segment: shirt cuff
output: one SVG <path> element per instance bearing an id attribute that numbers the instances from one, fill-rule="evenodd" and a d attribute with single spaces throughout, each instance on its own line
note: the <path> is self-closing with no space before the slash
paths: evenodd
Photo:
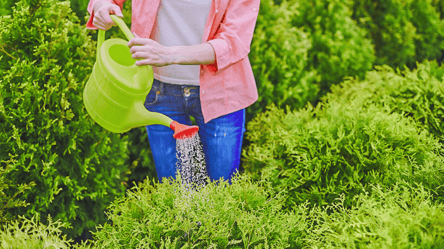
<path id="1" fill-rule="evenodd" d="M 222 39 L 214 39 L 212 40 L 206 41 L 212 45 L 215 52 L 216 61 L 214 66 L 212 63 L 213 66 L 217 68 L 217 70 L 221 70 L 227 67 L 231 64 L 230 55 L 230 48 L 229 43 Z"/>

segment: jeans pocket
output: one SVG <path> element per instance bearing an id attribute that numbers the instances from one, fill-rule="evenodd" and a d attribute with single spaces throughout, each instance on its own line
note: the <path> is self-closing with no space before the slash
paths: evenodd
<path id="1" fill-rule="evenodd" d="M 155 89 L 151 89 L 151 90 L 147 96 L 145 100 L 145 104 L 144 102 L 145 107 L 150 106 L 156 103 L 158 98 L 158 94 L 156 90 Z"/>

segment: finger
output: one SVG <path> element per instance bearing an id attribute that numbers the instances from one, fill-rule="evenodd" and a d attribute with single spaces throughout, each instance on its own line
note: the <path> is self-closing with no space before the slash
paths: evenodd
<path id="1" fill-rule="evenodd" d="M 128 42 L 128 45 L 130 48 L 137 45 L 144 45 L 146 43 L 145 40 L 145 39 L 138 37 L 136 37 L 132 39 Z"/>
<path id="2" fill-rule="evenodd" d="M 104 27 L 108 28 L 108 27 L 112 26 L 112 21 L 108 14 L 104 14 L 103 11 L 99 11 L 95 17 L 97 23 Z M 106 19 L 106 16 L 108 16 L 108 19 Z"/>
<path id="3" fill-rule="evenodd" d="M 102 23 L 104 22 L 99 21 L 95 16 L 93 20 L 93 25 L 98 28 L 101 29 L 106 29 L 104 24 Z"/>
<path id="4" fill-rule="evenodd" d="M 145 51 L 147 48 L 143 46 L 135 45 L 131 47 L 130 46 L 130 51 L 132 54 L 136 53 L 140 53 Z"/>
<path id="5" fill-rule="evenodd" d="M 146 59 L 144 60 L 139 60 L 135 62 L 135 65 L 139 66 L 146 65 L 151 65 L 152 63 L 150 59 Z"/>
<path id="6" fill-rule="evenodd" d="M 113 5 L 111 9 L 112 12 L 117 16 L 123 18 L 123 15 L 121 11 L 119 6 L 115 5 Z"/>
<path id="7" fill-rule="evenodd" d="M 132 54 L 132 58 L 135 59 L 149 59 L 149 53 L 145 52 L 139 52 L 141 51 L 133 53 Z"/>

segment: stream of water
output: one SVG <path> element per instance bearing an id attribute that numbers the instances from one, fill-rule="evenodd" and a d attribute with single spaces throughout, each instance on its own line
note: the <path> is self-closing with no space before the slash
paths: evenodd
<path id="1" fill-rule="evenodd" d="M 197 132 L 194 136 L 188 138 L 180 139 L 176 139 L 176 155 L 177 161 L 176 166 L 176 170 L 180 175 L 183 185 L 194 188 L 205 185 L 207 181 L 207 173 L 206 169 L 205 158 L 200 141 L 201 140 Z"/>

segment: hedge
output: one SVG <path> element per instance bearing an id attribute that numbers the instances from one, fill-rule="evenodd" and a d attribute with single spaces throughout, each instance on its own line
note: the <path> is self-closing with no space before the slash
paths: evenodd
<path id="1" fill-rule="evenodd" d="M 64 223 L 59 220 L 53 221 L 50 216 L 46 219 L 48 224 L 43 224 L 40 220 L 40 216 L 36 215 L 30 218 L 21 217 L 17 220 L 6 224 L 0 231 L 0 248 L 17 249 L 24 249 L 22 248 L 31 249 L 51 248 L 64 249 L 73 248 L 82 249 L 91 248 L 87 243 L 77 244 L 73 244 L 71 239 L 68 239 L 66 234 L 61 230 L 69 227 L 68 223 Z"/>
<path id="2" fill-rule="evenodd" d="M 299 213 L 283 212 L 282 207 L 284 193 L 278 193 L 273 190 L 266 181 L 254 183 L 246 176 L 235 177 L 230 186 L 227 181 L 221 182 L 211 182 L 195 191 L 183 186 L 178 175 L 177 180 L 173 180 L 160 184 L 156 182 L 152 183 L 146 181 L 128 192 L 126 197 L 117 199 L 110 207 L 108 214 L 111 224 L 100 225 L 94 235 L 95 239 L 94 244 L 96 248 L 300 248 L 303 242 L 301 236 L 304 232 L 305 222 L 305 217 Z"/>
<path id="3" fill-rule="evenodd" d="M 337 199 L 335 203 L 328 207 L 322 208 L 318 207 L 311 209 L 308 215 L 313 225 L 307 229 L 307 235 L 303 240 L 309 248 L 348 248 L 353 249 L 366 248 L 370 249 L 389 248 L 442 248 L 444 244 L 444 205 L 435 203 L 428 192 L 421 185 L 411 186 L 403 184 L 396 184 L 389 188 L 378 186 L 372 186 L 372 194 L 364 193 L 356 196 L 356 205 L 350 208 L 343 205 L 344 195 Z"/>
<path id="4" fill-rule="evenodd" d="M 284 107 L 290 105 L 295 108 L 303 107 L 308 102 L 313 102 L 316 98 L 320 89 L 318 82 L 319 77 L 315 70 L 309 69 L 308 56 L 309 50 L 312 46 L 310 34 L 299 28 L 292 26 L 290 18 L 291 13 L 284 7 L 275 6 L 272 0 L 262 0 L 260 8 L 258 18 L 249 56 L 257 84 L 259 95 L 258 101 L 247 109 L 247 120 L 250 120 L 258 113 L 266 110 L 266 106 L 273 103 L 280 107 Z"/>
<path id="5" fill-rule="evenodd" d="M 371 40 L 367 38 L 367 31 L 360 28 L 352 18 L 352 12 L 344 1 L 336 0 L 289 0 L 283 2 L 282 6 L 285 6 L 291 14 L 291 25 L 302 28 L 311 34 L 312 46 L 308 53 L 309 54 L 308 61 L 309 65 L 317 71 L 321 76 L 320 82 L 321 86 L 321 95 L 329 91 L 331 85 L 337 84 L 342 81 L 344 77 L 351 76 L 363 77 L 367 71 L 371 69 L 375 60 L 374 51 Z"/>
<path id="6" fill-rule="evenodd" d="M 443 149 L 439 139 L 423 126 L 418 125 L 414 118 L 423 118 L 427 112 L 428 105 L 436 107 L 436 113 L 441 115 L 442 110 L 440 102 L 441 94 L 437 88 L 424 95 L 424 91 L 419 91 L 418 95 L 400 94 L 396 96 L 385 95 L 384 88 L 400 90 L 405 89 L 432 89 L 436 84 L 436 79 L 431 79 L 431 86 L 425 86 L 424 82 L 409 74 L 396 77 L 404 83 L 391 88 L 390 84 L 395 82 L 392 77 L 384 78 L 385 72 L 372 72 L 364 83 L 356 87 L 344 86 L 353 95 L 335 91 L 324 99 L 316 108 L 308 107 L 298 111 L 284 110 L 271 106 L 268 111 L 259 115 L 248 124 L 246 136 L 250 143 L 244 150 L 243 164 L 246 172 L 252 175 L 255 179 L 268 178 L 277 189 L 285 189 L 290 192 L 286 205 L 289 209 L 295 204 L 299 204 L 308 200 L 312 205 L 326 205 L 343 193 L 347 193 L 344 205 L 351 206 L 353 197 L 367 189 L 370 184 L 378 184 L 389 186 L 401 178 L 410 183 L 421 183 L 430 191 L 434 193 L 434 198 L 442 201 L 443 192 L 440 187 L 444 182 Z M 405 107 L 398 113 L 386 109 L 394 108 L 383 102 L 384 98 Z M 363 85 L 373 86 L 373 82 L 380 81 L 376 84 L 366 92 L 357 89 Z M 410 109 L 418 111 L 409 118 L 403 113 Z M 430 125 L 426 123 L 431 130 L 438 119 L 429 118 Z M 426 72 L 417 70 L 424 80 L 429 76 Z M 377 92 L 381 92 L 381 99 L 371 97 Z M 408 102 L 415 103 L 419 103 L 414 107 Z M 363 106 L 362 101 L 369 104 Z M 426 106 L 418 105 L 425 102 Z"/>
<path id="7" fill-rule="evenodd" d="M 323 100 L 338 101 L 346 104 L 350 101 L 359 101 L 362 106 L 378 105 L 381 108 L 385 109 L 389 112 L 403 114 L 412 118 L 425 129 L 436 136 L 439 140 L 444 141 L 444 125 L 442 122 L 444 119 L 444 66 L 438 67 L 436 62 L 426 62 L 417 65 L 417 69 L 413 70 L 406 69 L 402 71 L 393 69 L 387 66 L 378 67 L 373 71 L 367 73 L 365 80 L 361 80 L 354 78 L 348 78 L 342 83 L 332 88 L 332 93 L 327 95 Z"/>
<path id="8" fill-rule="evenodd" d="M 258 102 L 247 109 L 249 120 L 256 114 L 265 110 L 266 106 L 272 103 L 282 108 L 288 105 L 293 108 L 302 108 L 307 102 L 316 103 L 320 97 L 329 91 L 331 85 L 339 83 L 347 76 L 364 76 L 367 71 L 371 69 L 375 58 L 371 40 L 367 38 L 367 32 L 359 27 L 352 19 L 352 13 L 348 6 L 339 0 L 318 0 L 308 1 L 292 0 L 284 1 L 279 5 L 275 5 L 272 0 L 262 1 L 249 57 L 252 65 L 260 94 Z"/>
<path id="9" fill-rule="evenodd" d="M 442 61 L 444 53 L 444 20 L 440 13 L 440 8 L 443 4 L 433 0 L 418 1 L 414 0 L 354 0 L 349 4 L 353 6 L 353 19 L 357 22 L 359 26 L 366 30 L 370 33 L 375 49 L 377 58 L 375 64 L 378 65 L 388 65 L 395 68 L 402 68 L 406 65 L 411 68 L 415 67 L 417 62 L 421 62 L 425 60 L 438 60 Z"/>
<path id="10" fill-rule="evenodd" d="M 123 182 L 127 171 L 126 139 L 117 134 L 112 134 L 104 130 L 89 117 L 84 107 L 82 99 L 83 90 L 95 59 L 95 44 L 70 8 L 69 3 L 52 0 L 24 1 L 18 2 L 11 16 L 2 16 L 0 22 L 0 131 L 0 166 L 5 172 L 2 177 L 11 181 L 7 184 L 14 186 L 33 183 L 37 184 L 24 192 L 18 199 L 27 202 L 30 206 L 8 210 L 12 216 L 24 215 L 29 218 L 38 213 L 44 220 L 49 213 L 54 218 L 70 224 L 73 228 L 66 231 L 69 237 L 75 237 L 105 221 L 104 209 L 116 197 L 124 194 Z M 14 196 L 14 188 L 4 190 L 7 195 Z"/>

